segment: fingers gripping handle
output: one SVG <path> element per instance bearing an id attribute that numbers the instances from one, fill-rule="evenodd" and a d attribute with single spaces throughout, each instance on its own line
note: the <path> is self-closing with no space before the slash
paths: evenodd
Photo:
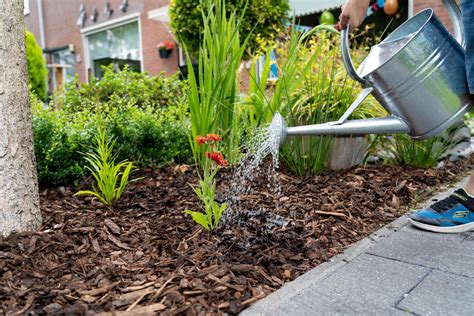
<path id="1" fill-rule="evenodd" d="M 360 82 L 364 87 L 368 86 L 368 82 L 359 76 L 353 64 L 350 56 L 349 39 L 349 26 L 346 27 L 346 28 L 341 31 L 341 43 L 342 57 L 346 70 L 351 78 L 356 81 Z"/>

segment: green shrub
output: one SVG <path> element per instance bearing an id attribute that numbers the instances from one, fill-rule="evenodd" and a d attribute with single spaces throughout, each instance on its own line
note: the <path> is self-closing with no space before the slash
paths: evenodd
<path id="1" fill-rule="evenodd" d="M 87 142 L 89 135 L 81 129 L 79 130 L 71 127 L 64 112 L 45 107 L 40 103 L 33 106 L 33 114 L 32 118 L 34 138 L 34 144 L 39 184 L 55 184 L 70 183 L 80 179 L 84 176 L 84 161 L 78 153 L 82 148 L 81 145 Z"/>
<path id="2" fill-rule="evenodd" d="M 66 84 L 63 94 L 55 96 L 55 101 L 59 107 L 64 108 L 70 112 L 81 111 L 86 108 L 95 110 L 98 104 L 107 104 L 111 107 L 119 106 L 124 104 L 128 105 L 132 104 L 137 107 L 142 108 L 146 108 L 151 107 L 155 109 L 177 106 L 185 102 L 187 86 L 185 82 L 179 80 L 177 74 L 167 78 L 164 73 L 154 76 L 150 76 L 145 73 L 139 73 L 132 71 L 127 67 L 115 72 L 112 65 L 104 68 L 104 76 L 100 79 L 92 77 L 89 83 L 79 83 L 78 77 Z M 113 101 L 121 100 L 120 105 Z"/>
<path id="3" fill-rule="evenodd" d="M 116 139 L 117 147 L 119 154 L 119 159 L 129 159 L 134 161 L 138 166 L 145 167 L 159 167 L 176 163 L 189 163 L 192 156 L 191 150 L 188 138 L 189 129 L 185 121 L 182 121 L 172 113 L 156 112 L 150 107 L 145 109 L 138 109 L 134 107 L 129 107 L 123 111 L 115 111 L 110 116 L 107 123 L 110 134 Z"/>
<path id="4" fill-rule="evenodd" d="M 243 15 L 239 33 L 249 35 L 249 42 L 248 49 L 252 53 L 258 50 L 262 42 L 267 42 L 275 40 L 275 36 L 283 27 L 283 22 L 286 17 L 289 10 L 288 0 L 226 0 L 225 2 L 229 15 L 236 10 L 237 15 Z M 204 26 L 202 14 L 203 8 L 206 15 L 209 11 L 210 3 L 214 5 L 215 1 L 197 0 L 172 0 L 170 3 L 170 13 L 171 27 L 173 31 L 186 47 L 193 55 L 197 55 L 203 35 Z"/>
<path id="5" fill-rule="evenodd" d="M 46 101 L 47 93 L 46 81 L 47 71 L 43 54 L 41 47 L 37 43 L 33 34 L 26 29 L 25 35 L 26 51 L 28 74 L 30 88 L 42 101 Z"/>
<path id="6" fill-rule="evenodd" d="M 160 167 L 176 163 L 190 163 L 192 155 L 188 139 L 189 127 L 189 119 L 183 114 L 184 108 L 171 107 L 162 109 L 158 111 L 150 107 L 143 109 L 130 105 L 122 104 L 120 109 L 106 105 L 99 106 L 109 109 L 101 113 L 108 132 L 115 140 L 119 160 L 133 160 L 139 167 Z M 78 112 L 69 112 L 62 109 L 53 109 L 48 106 L 43 106 L 42 102 L 38 100 L 33 102 L 33 122 L 35 150 L 39 180 L 41 184 L 61 184 L 72 183 L 83 178 L 86 173 L 85 167 L 86 163 L 81 153 L 93 143 L 97 128 L 94 111 L 86 110 Z"/>

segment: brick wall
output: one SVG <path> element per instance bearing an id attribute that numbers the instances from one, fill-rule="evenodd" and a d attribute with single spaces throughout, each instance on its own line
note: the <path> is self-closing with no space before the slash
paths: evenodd
<path id="1" fill-rule="evenodd" d="M 414 14 L 423 10 L 427 8 L 433 8 L 436 15 L 448 28 L 451 32 L 452 31 L 452 27 L 450 19 L 446 9 L 445 8 L 441 0 L 413 0 L 414 2 Z"/>
<path id="2" fill-rule="evenodd" d="M 121 0 L 109 0 L 110 6 L 114 11 L 111 17 L 107 18 L 104 13 L 105 1 L 89 0 L 69 0 L 65 1 L 51 0 L 43 0 L 43 12 L 46 43 L 46 48 L 52 49 L 73 44 L 75 48 L 76 62 L 76 70 L 82 82 L 86 80 L 85 55 L 83 44 L 83 37 L 80 27 L 76 24 L 79 17 L 80 4 L 84 5 L 87 16 L 85 28 L 102 24 L 135 13 L 140 13 L 141 35 L 141 47 L 143 51 L 143 69 L 153 76 L 164 70 L 169 76 L 177 71 L 177 58 L 178 52 L 175 47 L 169 59 L 160 59 L 156 48 L 159 42 L 166 40 L 174 40 L 161 22 L 148 19 L 148 11 L 167 5 L 170 0 L 129 0 L 128 10 L 124 13 L 119 10 Z M 40 42 L 39 20 L 37 4 L 37 0 L 30 0 L 30 7 L 31 13 L 25 17 L 27 26 L 35 36 L 38 42 Z M 96 6 L 99 13 L 97 21 L 93 22 L 90 18 Z"/>

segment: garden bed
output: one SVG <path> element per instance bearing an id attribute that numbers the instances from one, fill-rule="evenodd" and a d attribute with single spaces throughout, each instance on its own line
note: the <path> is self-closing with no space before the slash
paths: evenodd
<path id="1" fill-rule="evenodd" d="M 282 190 L 281 196 L 275 196 L 267 189 L 267 179 L 257 179 L 255 189 L 241 201 L 244 208 L 250 210 L 240 215 L 237 224 L 229 225 L 211 234 L 203 230 L 184 214 L 185 209 L 197 210 L 198 201 L 189 184 L 198 182 L 193 169 L 183 166 L 161 170 L 143 170 L 144 180 L 131 184 L 121 202 L 112 211 L 87 198 L 73 196 L 78 187 L 41 188 L 41 205 L 44 221 L 40 232 L 28 234 L 14 234 L 7 238 L 0 238 L 0 308 L 5 312 L 35 313 L 88 314 L 92 312 L 133 311 L 194 315 L 201 314 L 237 313 L 272 292 L 398 217 L 413 203 L 428 197 L 433 189 L 454 182 L 467 172 L 474 161 L 472 157 L 454 165 L 449 163 L 441 170 L 383 166 L 353 168 L 348 171 L 331 173 L 326 175 L 301 178 L 294 177 L 283 171 L 280 175 Z M 228 186 L 230 173 L 223 172 L 219 181 L 221 196 Z"/>

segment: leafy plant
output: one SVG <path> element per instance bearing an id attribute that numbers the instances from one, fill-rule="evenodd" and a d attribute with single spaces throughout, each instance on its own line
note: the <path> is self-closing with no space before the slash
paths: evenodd
<path id="1" fill-rule="evenodd" d="M 166 107 L 179 107 L 185 103 L 186 97 L 187 86 L 186 82 L 179 80 L 178 74 L 168 77 L 167 78 L 163 72 L 156 76 L 150 76 L 145 73 L 138 73 L 131 70 L 127 67 L 119 71 L 115 71 L 112 65 L 104 68 L 104 76 L 100 79 L 92 77 L 88 83 L 80 83 L 78 76 L 66 84 L 63 92 L 55 96 L 54 100 L 58 108 L 63 108 L 70 112 L 78 112 L 86 110 L 95 111 L 98 109 L 102 112 L 106 112 L 112 108 L 122 108 L 130 105 L 144 109 L 150 107 L 154 109 L 160 109 Z M 98 103 L 101 105 L 108 105 L 108 108 L 102 107 L 97 108 Z"/>
<path id="2" fill-rule="evenodd" d="M 87 131 L 89 126 L 83 122 L 79 123 L 80 129 L 73 127 L 73 123 L 67 117 L 63 111 L 52 109 L 37 98 L 35 94 L 31 91 L 30 96 L 30 102 L 32 109 L 32 118 L 34 141 L 34 145 L 38 177 L 39 183 L 53 185 L 58 184 L 71 183 L 82 178 L 85 172 L 84 167 L 84 160 L 78 153 L 82 145 L 88 143 L 89 134 Z"/>
<path id="3" fill-rule="evenodd" d="M 203 176 L 200 176 L 199 185 L 200 186 L 192 188 L 201 201 L 203 205 L 204 212 L 186 210 L 185 213 L 191 215 L 194 221 L 202 226 L 207 230 L 212 230 L 218 227 L 220 219 L 227 206 L 226 202 L 219 205 L 215 200 L 216 190 L 216 176 L 218 171 L 221 166 L 226 166 L 227 162 L 222 155 L 215 149 L 217 142 L 218 144 L 221 140 L 220 136 L 216 134 L 209 134 L 205 137 L 198 135 L 195 140 L 197 145 L 205 148 L 206 157 Z"/>
<path id="4" fill-rule="evenodd" d="M 188 103 L 190 112 L 191 128 L 190 141 L 195 160 L 201 167 L 205 167 L 204 152 L 201 147 L 196 145 L 194 139 L 199 135 L 205 135 L 215 130 L 222 135 L 225 140 L 221 148 L 232 164 L 237 161 L 238 153 L 238 143 L 241 130 L 239 123 L 239 117 L 235 102 L 239 92 L 238 77 L 238 70 L 247 42 L 240 43 L 239 26 L 241 21 L 234 11 L 227 16 L 225 0 L 217 0 L 211 6 L 211 1 L 201 2 L 201 6 L 205 4 L 210 8 L 207 15 L 203 14 L 203 37 L 198 57 L 199 65 L 196 74 L 192 66 L 190 51 L 187 50 L 189 81 Z"/>
<path id="5" fill-rule="evenodd" d="M 247 48 L 251 54 L 255 52 L 260 48 L 261 42 L 276 41 L 275 35 L 283 28 L 283 23 L 290 8 L 287 0 L 225 0 L 226 11 L 228 15 L 234 14 L 240 16 L 241 22 L 239 25 L 240 34 L 249 34 L 249 44 Z M 211 7 L 205 2 L 197 0 L 174 0 L 170 2 L 170 12 L 171 28 L 192 55 L 196 56 L 199 52 L 204 36 L 204 22 L 201 15 L 206 15 L 211 11 Z"/>
<path id="6" fill-rule="evenodd" d="M 400 165 L 407 165 L 419 168 L 428 168 L 435 167 L 446 151 L 448 149 L 454 145 L 442 136 L 436 136 L 420 141 L 415 140 L 404 134 L 400 134 L 389 137 L 380 136 L 380 142 L 381 146 L 379 148 L 385 151 L 384 155 L 389 163 Z"/>
<path id="7" fill-rule="evenodd" d="M 43 52 L 41 48 L 36 41 L 34 35 L 26 29 L 25 35 L 26 53 L 27 60 L 28 76 L 30 88 L 42 101 L 45 101 L 47 96 L 46 94 L 47 92 L 46 81 L 47 71 L 44 58 L 43 57 Z"/>
<path id="8" fill-rule="evenodd" d="M 361 89 L 358 84 L 349 80 L 342 63 L 336 32 L 331 26 L 318 26 L 308 33 L 302 34 L 292 28 L 287 41 L 282 42 L 278 48 L 269 47 L 260 79 L 254 75 L 255 65 L 251 69 L 251 82 L 248 96 L 244 103 L 247 105 L 250 125 L 261 125 L 270 121 L 275 112 L 280 112 L 287 121 L 289 126 L 325 123 L 339 118 L 356 98 Z M 321 136 L 309 136 L 289 137 L 281 149 L 280 156 L 285 165 L 294 173 L 300 175 L 308 173 L 319 173 L 325 171 L 332 145 L 333 136 L 327 135 Z M 269 50 L 274 48 L 278 57 L 275 62 L 277 66 L 279 75 L 275 85 L 271 89 L 267 89 L 267 80 L 270 68 Z M 353 114 L 351 118 L 362 118 L 374 116 L 381 112 L 373 101 L 367 101 L 365 105 L 361 107 Z"/>
<path id="9" fill-rule="evenodd" d="M 116 141 L 117 148 L 119 152 L 118 159 L 131 159 L 139 166 L 156 168 L 176 163 L 190 163 L 192 160 L 192 154 L 190 144 L 188 139 L 189 127 L 189 120 L 185 108 L 169 107 L 164 108 L 157 111 L 150 107 L 144 109 L 140 109 L 133 106 L 127 106 L 122 110 L 114 109 L 110 111 L 107 120 L 107 129 L 110 134 Z"/>
<path id="10" fill-rule="evenodd" d="M 122 194 L 129 183 L 139 179 L 129 180 L 129 176 L 136 168 L 132 162 L 124 161 L 116 163 L 117 154 L 113 152 L 115 144 L 115 140 L 108 140 L 105 129 L 100 123 L 97 130 L 97 134 L 95 138 L 95 146 L 92 151 L 85 154 L 85 159 L 90 164 L 86 168 L 92 173 L 97 185 L 92 184 L 92 190 L 81 190 L 74 195 L 88 195 L 92 196 L 100 201 L 105 205 L 111 207 L 115 201 L 119 200 Z"/>

